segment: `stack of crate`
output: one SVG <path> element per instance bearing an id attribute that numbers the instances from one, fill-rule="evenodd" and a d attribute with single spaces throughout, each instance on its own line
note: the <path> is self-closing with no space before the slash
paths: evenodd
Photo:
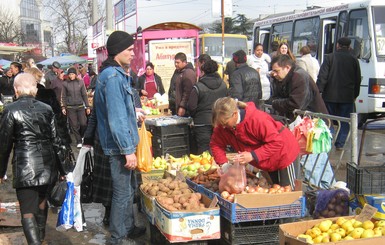
<path id="1" fill-rule="evenodd" d="M 165 156 L 167 153 L 175 157 L 180 157 L 183 155 L 189 154 L 190 149 L 189 140 L 189 125 L 187 122 L 182 124 L 170 125 L 160 126 L 152 125 L 148 125 L 149 130 L 152 134 L 152 144 L 153 156 L 156 157 L 161 156 Z"/>

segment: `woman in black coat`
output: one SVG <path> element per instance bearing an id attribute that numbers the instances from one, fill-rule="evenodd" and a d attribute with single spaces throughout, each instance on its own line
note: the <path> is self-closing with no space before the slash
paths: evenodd
<path id="1" fill-rule="evenodd" d="M 54 114 L 50 106 L 35 99 L 37 91 L 35 78 L 31 74 L 25 73 L 18 75 L 15 79 L 14 85 L 16 93 L 17 101 L 9 104 L 5 107 L 4 112 L 0 120 L 0 184 L 4 181 L 4 176 L 7 170 L 10 155 L 13 149 L 12 167 L 13 177 L 13 186 L 16 190 L 16 194 L 20 205 L 21 221 L 25 236 L 29 244 L 40 244 L 44 240 L 48 206 L 47 205 L 47 199 L 50 188 L 57 179 L 57 171 L 60 170 L 61 176 L 65 174 L 59 161 L 57 160 L 56 155 L 61 148 L 60 141 L 56 131 Z"/>

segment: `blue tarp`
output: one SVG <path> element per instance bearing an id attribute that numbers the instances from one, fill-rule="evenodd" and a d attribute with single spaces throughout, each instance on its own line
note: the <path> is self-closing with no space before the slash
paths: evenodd
<path id="1" fill-rule="evenodd" d="M 62 66 L 70 66 L 76 64 L 82 64 L 87 62 L 87 60 L 78 56 L 74 55 L 70 55 L 66 56 L 55 56 L 45 60 L 37 63 L 37 64 L 41 64 L 46 66 L 49 65 L 53 65 L 51 64 L 55 61 L 59 62 Z"/>

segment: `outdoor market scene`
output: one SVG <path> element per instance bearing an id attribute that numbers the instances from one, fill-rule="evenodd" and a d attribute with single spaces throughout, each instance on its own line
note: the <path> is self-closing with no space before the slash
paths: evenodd
<path id="1" fill-rule="evenodd" d="M 257 245 L 346 244 L 364 245 L 385 243 L 385 17 L 385 4 L 378 0 L 351 0 L 344 2 L 308 0 L 289 3 L 273 0 L 266 4 L 248 0 L 198 0 L 178 3 L 166 0 L 63 1 L 14 1 L 0 11 L 0 28 L 5 28 L 0 36 L 0 245 L 125 244 Z"/>

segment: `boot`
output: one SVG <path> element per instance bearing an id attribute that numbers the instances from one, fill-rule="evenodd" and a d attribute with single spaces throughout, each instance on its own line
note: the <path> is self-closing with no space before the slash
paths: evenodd
<path id="1" fill-rule="evenodd" d="M 45 237 L 45 231 L 47 218 L 48 208 L 43 209 L 45 210 L 38 209 L 38 213 L 35 216 L 37 224 L 37 225 L 39 232 L 40 241 L 43 242 Z"/>
<path id="2" fill-rule="evenodd" d="M 28 245 L 41 245 L 37 223 L 34 217 L 32 218 L 22 218 L 21 223 L 22 221 L 23 230 L 28 243 Z"/>
<path id="3" fill-rule="evenodd" d="M 103 220 L 104 221 L 102 221 L 105 226 L 108 226 L 110 222 L 110 213 L 111 207 L 109 206 L 105 206 L 105 214 Z"/>

